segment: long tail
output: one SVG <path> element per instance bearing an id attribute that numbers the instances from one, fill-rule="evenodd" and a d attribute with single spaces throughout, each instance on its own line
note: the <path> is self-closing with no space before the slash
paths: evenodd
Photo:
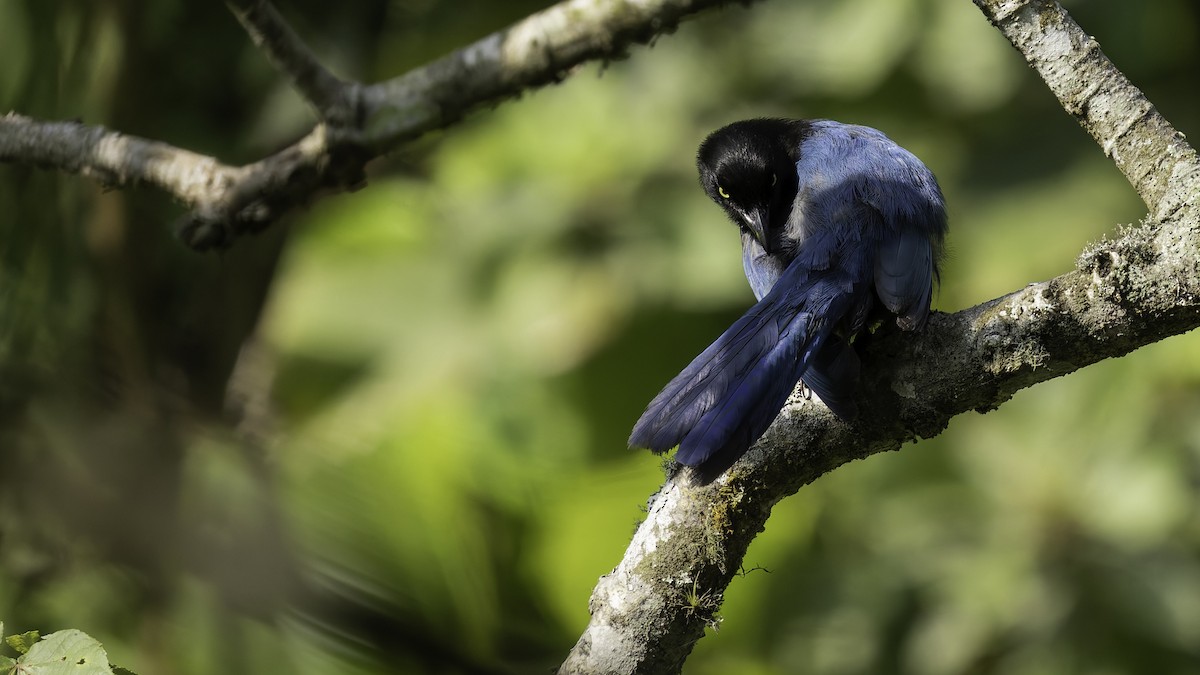
<path id="1" fill-rule="evenodd" d="M 858 376 L 858 361 L 849 345 L 832 331 L 842 317 L 851 311 L 860 292 L 859 285 L 827 273 L 819 276 L 789 268 L 766 296 L 736 322 L 665 387 L 648 406 L 631 433 L 629 446 L 664 451 L 679 445 L 675 460 L 694 467 L 717 455 L 734 460 L 766 431 L 801 378 L 838 414 L 846 417 L 853 413 L 853 392 Z"/>

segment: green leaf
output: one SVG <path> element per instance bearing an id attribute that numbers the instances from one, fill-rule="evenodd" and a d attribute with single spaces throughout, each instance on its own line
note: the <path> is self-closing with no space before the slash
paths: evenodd
<path id="1" fill-rule="evenodd" d="M 0 654 L 0 675 L 9 674 L 15 666 L 15 660 L 7 656 Z M 3 621 L 0 621 L 0 638 L 3 638 L 4 632 L 4 625 Z"/>
<path id="2" fill-rule="evenodd" d="M 19 635 L 8 636 L 5 641 L 9 646 L 21 654 L 29 652 L 32 646 L 38 641 L 40 636 L 38 631 L 29 631 Z"/>
<path id="3" fill-rule="evenodd" d="M 80 631 L 71 629 L 52 633 L 34 644 L 16 663 L 23 675 L 114 675 L 105 651 L 97 640 Z"/>

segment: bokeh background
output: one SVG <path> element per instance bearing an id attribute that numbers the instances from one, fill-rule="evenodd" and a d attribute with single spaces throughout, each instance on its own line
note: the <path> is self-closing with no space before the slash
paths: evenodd
<path id="1" fill-rule="evenodd" d="M 693 152 L 705 133 L 731 120 L 762 115 L 825 117 L 877 126 L 924 159 L 938 175 L 952 210 L 951 251 L 935 307 L 953 312 L 1071 269 L 1078 251 L 1145 213 L 1128 184 L 968 0 L 779 0 L 707 14 L 619 62 L 585 66 L 563 83 L 484 111 L 374 163 L 367 190 L 325 198 L 223 254 L 193 254 L 172 238 L 180 208 L 152 190 L 107 191 L 86 180 L 22 166 L 0 166 L 0 616 L 9 631 L 79 628 L 102 640 L 115 662 L 141 673 L 532 673 L 552 670 L 585 626 L 591 586 L 618 561 L 648 497 L 662 481 L 659 458 L 624 448 L 628 428 L 656 391 L 751 303 L 733 229 L 697 187 Z M 961 416 L 940 437 L 843 467 L 781 503 L 728 593 L 720 625 L 695 648 L 687 674 L 1179 674 L 1200 672 L 1200 339 L 1187 334 L 1021 393 L 994 413 Z M 0 0 L 0 110 L 100 124 L 244 163 L 293 140 L 312 124 L 305 107 L 248 41 L 223 4 L 180 0 Z M 282 1 L 283 12 L 337 73 L 370 81 L 391 77 L 499 28 L 548 3 L 410 0 L 348 3 Z M 1200 7 L 1190 0 L 1075 0 L 1067 8 L 1175 125 L 1200 139 Z"/>

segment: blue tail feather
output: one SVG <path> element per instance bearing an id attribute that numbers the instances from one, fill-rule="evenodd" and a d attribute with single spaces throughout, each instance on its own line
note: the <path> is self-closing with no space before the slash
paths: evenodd
<path id="1" fill-rule="evenodd" d="M 658 394 L 635 425 L 630 437 L 630 445 L 664 451 L 679 444 L 688 431 L 699 422 L 704 413 L 718 403 L 730 386 L 746 375 L 757 361 L 779 342 L 779 331 L 770 308 L 756 305 L 694 360 Z"/>
<path id="2" fill-rule="evenodd" d="M 860 362 L 856 353 L 849 343 L 844 340 L 838 339 L 827 341 L 816 350 L 802 378 L 805 384 L 819 397 L 822 402 L 841 418 L 849 420 L 857 416 L 858 409 L 854 397 L 859 377 Z"/>
<path id="3" fill-rule="evenodd" d="M 629 445 L 664 451 L 678 444 L 677 462 L 696 466 L 718 453 L 746 450 L 768 427 L 810 365 L 818 368 L 815 391 L 840 414 L 853 409 L 852 394 L 857 378 L 857 359 L 842 339 L 831 334 L 832 327 L 853 307 L 861 285 L 838 275 L 825 274 L 811 279 L 808 271 L 795 264 L 784 273 L 795 283 L 777 283 L 773 290 L 702 353 L 653 400 L 632 431 Z"/>
<path id="4" fill-rule="evenodd" d="M 695 466 L 703 463 L 714 455 L 726 453 L 734 447 L 740 455 L 762 434 L 775 418 L 808 365 L 800 354 L 800 349 L 805 343 L 811 328 L 812 314 L 804 313 L 796 316 L 792 323 L 797 334 L 785 334 L 768 354 L 690 430 L 679 445 L 676 460 L 683 464 Z"/>

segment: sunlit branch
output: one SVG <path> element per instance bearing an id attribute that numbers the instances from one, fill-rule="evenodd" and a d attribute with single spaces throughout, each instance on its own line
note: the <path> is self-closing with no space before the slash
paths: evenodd
<path id="1" fill-rule="evenodd" d="M 76 122 L 40 121 L 10 112 L 0 119 L 0 160 L 49 168 L 90 177 L 107 187 L 149 185 L 169 193 L 190 210 L 179 232 L 186 243 L 198 249 L 227 245 L 234 234 L 255 231 L 274 221 L 281 212 L 310 198 L 315 191 L 324 185 L 352 185 L 361 181 L 362 162 L 351 160 L 335 164 L 331 160 L 339 149 L 326 141 L 326 126 L 320 125 L 294 145 L 255 163 L 239 167 L 223 164 L 214 158 L 160 142 Z"/>
<path id="2" fill-rule="evenodd" d="M 54 122 L 37 122 L 21 117 L 0 127 L 0 161 L 19 162 L 98 177 L 112 186 L 146 183 L 169 192 L 191 210 L 179 232 L 184 242 L 197 249 L 228 246 L 243 234 L 265 228 L 290 209 L 309 202 L 324 192 L 358 188 L 365 184 L 365 165 L 372 159 L 431 130 L 448 126 L 473 109 L 514 97 L 527 90 L 561 80 L 586 61 L 622 58 L 632 44 L 645 43 L 673 30 L 680 21 L 703 10 L 725 4 L 719 0 L 567 0 L 400 77 L 369 86 L 343 82 L 324 69 L 270 5 L 262 0 L 230 0 L 230 4 L 256 41 L 325 119 L 301 140 L 274 155 L 243 167 L 230 167 L 215 160 L 159 142 L 121 135 L 103 128 Z M 103 162 L 94 155 L 97 138 L 124 139 L 109 147 Z M 12 136 L 25 133 L 39 124 L 36 144 Z M 150 162 L 144 148 L 154 148 Z"/>
<path id="3" fill-rule="evenodd" d="M 1184 138 L 1104 54 L 1096 40 L 1087 34 L 1056 1 L 972 0 L 1021 53 L 1032 68 L 1039 74 L 1067 112 L 1078 120 L 1127 178 L 1155 217 L 1167 217 L 1196 194 L 1179 188 L 1195 183 L 1200 172 L 1200 159 Z"/>
<path id="4" fill-rule="evenodd" d="M 126 135 L 98 126 L 91 126 L 76 122 L 41 121 L 11 112 L 0 118 L 0 161 L 30 164 L 83 175 L 96 180 L 107 187 L 122 187 L 139 184 L 145 184 L 167 191 L 192 208 L 205 209 L 207 204 L 219 201 L 240 178 L 236 168 L 221 164 L 211 157 L 195 153 L 157 141 Z"/>

